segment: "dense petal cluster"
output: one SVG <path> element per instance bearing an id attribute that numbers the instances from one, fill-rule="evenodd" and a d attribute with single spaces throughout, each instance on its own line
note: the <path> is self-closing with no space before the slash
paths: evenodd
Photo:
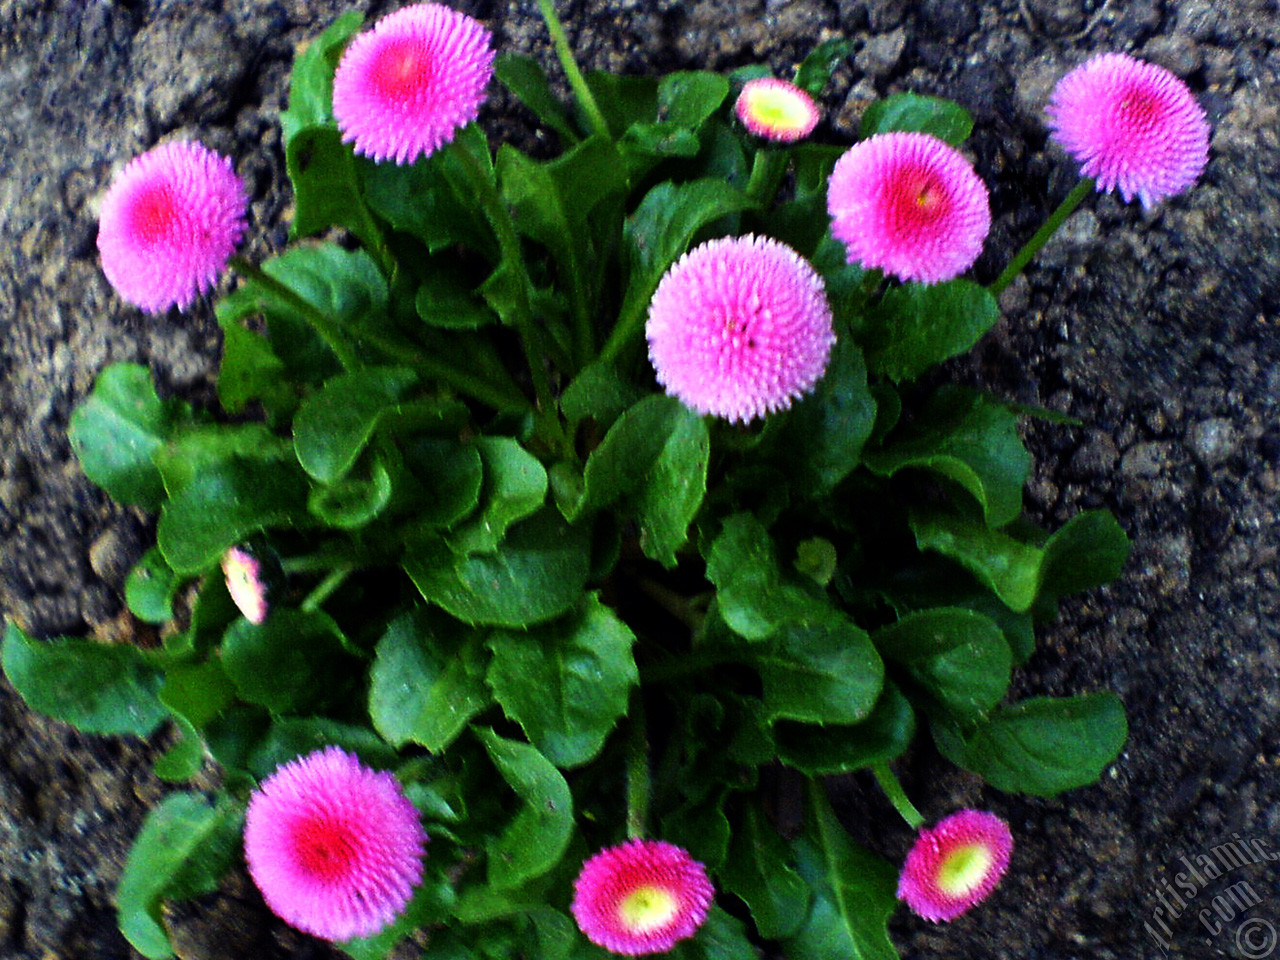
<path id="1" fill-rule="evenodd" d="M 248 806 L 244 837 L 245 855 L 251 875 L 271 910 L 296 929 L 333 941 L 373 935 L 403 911 L 420 879 L 427 837 L 418 814 L 391 773 L 375 771 L 362 765 L 357 757 L 336 747 L 328 747 L 282 765 L 254 791 Z"/>
<path id="2" fill-rule="evenodd" d="M 233 547 L 224 554 L 221 564 L 228 593 L 241 614 L 251 623 L 259 624 L 265 621 L 268 612 L 267 589 L 264 581 L 261 561 L 243 548 Z"/>
<path id="3" fill-rule="evenodd" d="M 1002 819 L 987 811 L 961 810 L 945 818 L 933 827 L 920 832 L 904 864 L 900 879 L 897 895 L 917 915 L 934 922 L 949 922 L 964 913 L 990 895 L 1006 871 L 1011 857 L 1013 840 L 1009 827 Z"/>
<path id="4" fill-rule="evenodd" d="M 849 262 L 882 270 L 902 280 L 931 284 L 951 279 L 966 271 L 977 259 L 990 227 L 989 193 L 963 154 L 935 136 L 916 132 L 894 132 L 875 135 L 854 145 L 838 159 L 827 186 L 832 235 L 846 246 Z"/>
<path id="5" fill-rule="evenodd" d="M 1206 115 L 1186 85 L 1168 70 L 1120 53 L 1108 53 L 1094 57 L 1065 75 L 1054 88 L 1047 110 L 1052 136 L 1081 166 L 1081 174 L 1096 179 L 1099 191 L 1117 189 L 1127 202 L 1137 196 L 1145 208 L 1189 188 L 1204 170 L 1208 159 L 1209 126 Z"/>
<path id="6" fill-rule="evenodd" d="M 104 274 L 122 298 L 148 312 L 160 312 L 174 306 L 184 309 L 216 282 L 246 229 L 247 190 L 228 159 L 196 142 L 172 140 L 132 159 L 112 182 L 101 204 L 97 242 Z"/>
<path id="7" fill-rule="evenodd" d="M 381 19 L 372 29 L 356 36 L 346 49 L 336 71 L 333 86 L 333 110 L 344 141 L 353 143 L 356 152 L 378 161 L 393 159 L 400 164 L 410 163 L 452 141 L 457 130 L 476 119 L 493 71 L 494 52 L 490 45 L 491 34 L 480 22 L 443 4 L 429 2 L 408 6 Z"/>
<path id="8" fill-rule="evenodd" d="M 809 135 L 818 123 L 820 111 L 812 98 L 803 88 L 780 78 L 763 77 L 750 80 L 744 86 L 735 103 L 735 115 L 753 135 L 779 142 L 793 142 Z"/>
<path id="9" fill-rule="evenodd" d="M 592 942 L 616 954 L 635 956 L 669 951 L 676 943 L 693 935 L 703 923 L 714 897 L 714 889 L 702 864 L 692 859 L 686 850 L 664 841 L 634 840 L 602 850 L 587 860 L 575 884 L 571 910 L 580 929 Z"/>
<path id="10" fill-rule="evenodd" d="M 743 422 L 786 407 L 813 388 L 824 373 L 835 338 L 831 312 L 820 275 L 793 249 L 771 238 L 748 236 L 713 239 L 689 251 L 666 272 L 651 301 L 646 328 L 651 362 L 664 389 L 697 412 Z"/>

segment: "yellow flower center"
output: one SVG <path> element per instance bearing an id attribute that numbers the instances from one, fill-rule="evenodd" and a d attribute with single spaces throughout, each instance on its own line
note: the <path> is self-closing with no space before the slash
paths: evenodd
<path id="1" fill-rule="evenodd" d="M 937 878 L 938 887 L 949 896 L 963 896 L 979 886 L 987 875 L 994 861 L 991 852 L 984 845 L 974 844 L 960 847 L 948 854 L 940 865 Z"/>
<path id="2" fill-rule="evenodd" d="M 618 908 L 618 916 L 623 925 L 633 933 L 645 933 L 666 926 L 678 912 L 679 906 L 677 898 L 669 889 L 652 885 L 645 885 L 636 888 L 621 901 Z"/>
<path id="3" fill-rule="evenodd" d="M 750 111 L 757 121 L 770 128 L 791 130 L 804 127 L 809 118 L 809 112 L 805 104 L 795 95 L 785 91 L 775 90 L 762 90 L 754 93 L 750 103 Z"/>

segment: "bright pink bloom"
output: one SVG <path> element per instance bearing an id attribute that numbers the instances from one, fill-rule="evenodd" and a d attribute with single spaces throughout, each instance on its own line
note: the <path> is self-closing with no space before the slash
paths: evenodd
<path id="1" fill-rule="evenodd" d="M 988 192 L 965 156 L 939 138 L 920 132 L 890 132 L 873 136 L 852 146 L 837 162 L 828 183 L 828 209 L 832 219 L 831 234 L 845 245 L 849 262 L 880 269 L 900 279 L 930 284 L 952 279 L 967 270 L 977 259 L 990 226 Z"/>
<path id="2" fill-rule="evenodd" d="M 457 130 L 476 119 L 491 77 L 494 52 L 490 46 L 491 33 L 478 21 L 441 3 L 422 3 L 401 8 L 352 40 L 337 67 L 333 85 L 333 110 L 344 141 L 353 142 L 355 151 L 379 162 L 390 158 L 403 165 L 430 154 L 453 139 Z"/>
<path id="3" fill-rule="evenodd" d="M 650 303 L 647 328 L 650 357 L 660 384 L 694 411 L 743 422 L 789 406 L 794 399 L 810 391 L 824 373 L 835 336 L 822 280 L 812 266 L 792 249 L 773 239 L 749 235 L 711 240 L 686 253 L 663 277 Z"/>
<path id="4" fill-rule="evenodd" d="M 1138 196 L 1144 208 L 1189 188 L 1203 171 L 1208 161 L 1209 126 L 1206 115 L 1184 82 L 1166 69 L 1120 53 L 1098 54 L 1063 77 L 1054 88 L 1047 110 L 1053 137 L 1081 166 L 1082 175 L 1096 179 L 1098 191 L 1118 189 L 1127 202 Z"/>
<path id="5" fill-rule="evenodd" d="M 934 922 L 952 921 L 989 896 L 1007 870 L 1014 840 L 1005 821 L 986 811 L 961 810 L 945 818 L 933 827 L 920 832 L 903 866 L 897 894 L 917 915 Z"/>
<path id="6" fill-rule="evenodd" d="M 818 123 L 820 113 L 812 98 L 805 90 L 790 82 L 776 78 L 764 77 L 750 80 L 745 84 L 735 104 L 735 114 L 751 133 L 767 139 L 782 142 L 791 142 L 807 137 Z"/>
<path id="7" fill-rule="evenodd" d="M 104 273 L 122 298 L 148 312 L 160 312 L 174 305 L 184 309 L 215 284 L 246 228 L 246 188 L 228 160 L 196 142 L 173 141 L 158 146 L 130 161 L 113 181 L 101 204 L 97 242 Z"/>
<path id="8" fill-rule="evenodd" d="M 387 925 L 403 910 L 420 880 L 427 837 L 417 813 L 392 773 L 375 771 L 362 765 L 356 756 L 332 746 L 286 763 L 260 784 L 249 801 L 243 842 L 249 871 L 271 910 L 297 929 L 334 942 L 373 935 Z"/>
<path id="9" fill-rule="evenodd" d="M 228 592 L 236 606 L 247 620 L 256 625 L 265 621 L 268 612 L 267 589 L 264 581 L 261 561 L 242 548 L 234 546 L 224 554 L 221 563 Z"/>
<path id="10" fill-rule="evenodd" d="M 679 941 L 692 936 L 704 921 L 716 893 L 702 864 L 691 858 L 686 850 L 664 841 L 633 840 L 601 851 L 587 860 L 576 882 L 571 910 L 579 927 L 590 941 L 616 954 L 631 956 L 667 952 Z"/>

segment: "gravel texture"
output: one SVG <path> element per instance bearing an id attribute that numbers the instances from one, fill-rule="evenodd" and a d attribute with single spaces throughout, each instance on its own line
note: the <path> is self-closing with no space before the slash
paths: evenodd
<path id="1" fill-rule="evenodd" d="M 1074 167 L 1046 142 L 1042 109 L 1055 79 L 1095 51 L 1123 50 L 1165 65 L 1188 80 L 1214 124 L 1210 166 L 1197 188 L 1146 213 L 1109 195 L 1088 199 L 1025 277 L 1004 291 L 1004 321 L 951 374 L 1013 399 L 1077 418 L 1079 428 L 1034 420 L 1026 433 L 1037 462 L 1027 507 L 1051 527 L 1089 506 L 1113 509 L 1135 544 L 1121 580 L 1068 603 L 1015 683 L 1020 696 L 1116 689 L 1130 712 L 1131 740 L 1099 785 L 1049 800 L 999 795 L 921 747 L 899 764 L 906 786 L 932 821 L 959 806 L 988 807 L 1010 820 L 1017 842 L 1010 874 L 985 908 L 938 928 L 899 912 L 892 929 L 904 957 L 1027 958 L 1264 957 L 1266 923 L 1280 929 L 1280 868 L 1268 861 L 1231 871 L 1182 907 L 1169 895 L 1181 862 L 1239 835 L 1280 848 L 1280 419 L 1280 11 L 1275 0 L 756 0 L 561 0 L 561 12 L 583 64 L 628 72 L 733 68 L 763 59 L 784 74 L 819 40 L 843 34 L 857 43 L 828 92 L 819 138 L 846 143 L 869 99 L 903 89 L 952 97 L 974 112 L 979 127 L 967 147 L 993 194 L 994 227 L 976 274 L 989 280 L 1074 182 Z M 152 366 L 164 392 L 209 402 L 219 340 L 207 300 L 186 315 L 146 317 L 116 300 L 97 266 L 95 205 L 115 169 L 165 136 L 192 136 L 233 157 L 253 196 L 248 254 L 258 259 L 284 244 L 289 202 L 277 128 L 295 48 L 352 5 L 376 16 L 399 4 L 309 0 L 0 0 L 0 560 L 0 610 L 31 632 L 146 640 L 122 612 L 121 579 L 150 537 L 149 518 L 113 506 L 80 475 L 64 438 L 68 416 L 106 363 L 129 360 Z M 135 956 L 115 929 L 111 895 L 131 836 L 164 789 L 149 773 L 149 759 L 163 744 L 88 738 L 34 715 L 0 686 L 0 958 L 118 960 Z M 172 928 L 186 960 L 333 957 L 334 951 L 273 921 L 242 874 L 216 894 L 172 911 Z M 836 802 L 855 836 L 899 860 L 912 839 L 865 779 L 834 784 Z M 501 46 L 553 60 L 533 0 L 465 0 L 454 5 L 490 22 Z M 529 137 L 529 119 L 496 93 L 481 119 L 494 137 Z M 1240 911 L 1213 897 L 1246 880 L 1261 900 Z"/>

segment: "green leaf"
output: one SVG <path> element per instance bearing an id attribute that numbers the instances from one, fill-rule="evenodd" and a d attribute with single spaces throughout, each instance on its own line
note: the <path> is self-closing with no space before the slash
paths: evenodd
<path id="1" fill-rule="evenodd" d="M 999 790 L 1049 797 L 1068 789 L 1094 783 L 1123 747 L 1128 731 L 1123 705 L 1112 692 L 1103 692 L 1067 698 L 1035 697 L 998 710 L 974 730 L 962 733 L 948 724 L 934 724 L 934 737 L 942 753 L 957 764 L 978 774 Z"/>
<path id="2" fill-rule="evenodd" d="M 366 726 L 340 722 L 323 716 L 274 718 L 266 730 L 253 744 L 247 758 L 247 769 L 259 779 L 265 778 L 281 766 L 297 758 L 330 746 L 336 746 L 357 755 L 363 763 L 375 769 L 392 770 L 398 762 L 396 751 Z"/>
<path id="3" fill-rule="evenodd" d="M 404 464 L 428 494 L 429 499 L 417 505 L 410 521 L 416 530 L 426 531 L 450 527 L 473 510 L 479 502 L 484 481 L 484 466 L 478 444 L 461 442 L 455 439 L 436 439 L 428 437 L 415 439 L 403 445 Z"/>
<path id="4" fill-rule="evenodd" d="M 310 521 L 306 509 L 307 483 L 300 469 L 280 463 L 246 459 L 234 459 L 210 466 L 196 477 L 164 507 L 157 529 L 157 543 L 170 567 L 179 575 L 197 574 L 216 564 L 226 549 L 256 532 L 275 525 L 308 525 Z"/>
<path id="5" fill-rule="evenodd" d="M 341 529 L 353 530 L 367 525 L 384 511 L 392 500 L 393 479 L 382 457 L 372 456 L 365 459 L 357 469 L 327 486 L 313 489 L 308 499 L 308 511 L 324 524 Z"/>
<path id="6" fill-rule="evenodd" d="M 299 462 L 310 476 L 322 483 L 332 483 L 345 476 L 376 431 L 382 418 L 417 385 L 417 376 L 412 370 L 398 367 L 369 367 L 330 378 L 321 390 L 308 397 L 299 410 L 294 421 L 294 446 Z"/>
<path id="7" fill-rule="evenodd" d="M 1023 445 L 1018 432 L 1018 418 L 1002 405 L 991 401 L 979 393 L 960 387 L 945 387 L 937 391 L 918 418 L 899 434 L 891 436 L 883 448 L 865 456 L 868 468 L 886 478 L 904 469 L 922 469 L 952 480 L 969 492 L 982 508 L 988 527 L 1004 527 L 1022 512 L 1022 491 L 1031 470 L 1031 457 Z"/>
<path id="8" fill-rule="evenodd" d="M 987 528 L 984 524 L 936 511 L 912 513 L 910 523 L 920 549 L 935 551 L 960 563 L 988 587 L 1013 611 L 1022 612 L 1030 608 L 1037 595 L 1043 552 L 1040 548 L 1016 540 L 1007 534 Z"/>
<path id="9" fill-rule="evenodd" d="M 981 614 L 964 608 L 936 608 L 907 615 L 874 633 L 872 639 L 882 656 L 907 667 L 910 676 L 942 704 L 951 716 L 963 722 L 978 720 L 1005 697 L 1010 680 L 1012 654 L 999 625 Z"/>
<path id="10" fill-rule="evenodd" d="M 449 536 L 449 546 L 455 552 L 461 554 L 492 552 L 497 549 L 510 526 L 536 512 L 545 502 L 548 485 L 548 476 L 540 461 L 511 437 L 479 437 L 474 442 L 483 466 L 483 484 L 479 497 L 481 508 L 476 516 L 454 530 Z"/>
<path id="11" fill-rule="evenodd" d="M 294 454 L 288 441 L 275 435 L 261 423 L 237 424 L 206 424 L 190 427 L 178 434 L 153 454 L 153 460 L 160 472 L 169 498 L 175 498 L 198 477 L 209 469 L 237 458 L 260 460 L 291 460 Z"/>
<path id="12" fill-rule="evenodd" d="M 799 872 L 814 893 L 812 904 L 797 933 L 782 944 L 785 955 L 792 960 L 900 960 L 888 935 L 887 924 L 896 907 L 896 871 L 888 862 L 853 843 L 831 810 L 820 781 L 809 782 L 806 832 L 792 844 Z"/>
<path id="13" fill-rule="evenodd" d="M 593 71 L 585 74 L 585 80 L 605 119 L 610 132 L 615 139 L 621 137 L 632 124 L 651 121 L 657 116 L 658 79 L 651 76 L 621 75 L 603 71 Z"/>
<path id="14" fill-rule="evenodd" d="M 814 391 L 800 400 L 785 415 L 767 420 L 761 453 L 783 466 L 792 489 L 807 499 L 817 500 L 828 495 L 858 464 L 875 420 L 876 405 L 868 388 L 866 368 L 861 352 L 851 343 L 840 341 L 835 346 L 826 372 Z"/>
<path id="15" fill-rule="evenodd" d="M 281 113 L 282 129 L 286 143 L 299 130 L 310 125 L 327 123 L 333 120 L 331 104 L 333 74 L 348 41 L 360 28 L 364 16 L 358 11 L 352 10 L 341 15 L 318 37 L 311 41 L 295 59 L 290 81 L 289 108 Z"/>
<path id="16" fill-rule="evenodd" d="M 671 954 L 674 958 L 682 952 L 686 960 L 756 960 L 760 955 L 759 949 L 749 938 L 741 921 L 713 903 L 702 926 L 692 939 L 676 947 Z"/>
<path id="17" fill-rule="evenodd" d="M 498 737 L 491 729 L 476 729 L 476 734 L 500 773 L 523 803 L 521 807 L 500 836 L 488 845 L 488 882 L 499 890 L 515 888 L 549 871 L 557 864 L 567 848 L 574 827 L 573 802 L 567 783 L 547 758 L 531 745 Z"/>
<path id="18" fill-rule="evenodd" d="M 149 549 L 130 571 L 125 582 L 125 599 L 130 612 L 144 622 L 160 625 L 173 617 L 172 601 L 182 583 L 169 567 L 158 548 Z"/>
<path id="19" fill-rule="evenodd" d="M 157 696 L 161 683 L 161 671 L 137 648 L 126 645 L 107 645 L 74 637 L 41 641 L 32 639 L 11 622 L 6 625 L 0 659 L 6 677 L 33 710 L 69 724 L 88 734 L 149 736 L 168 715 Z"/>
<path id="20" fill-rule="evenodd" d="M 812 595 L 789 582 L 783 582 L 776 558 L 773 542 L 764 526 L 752 514 L 742 513 L 728 517 L 707 556 L 707 577 L 717 588 L 716 600 L 720 615 L 734 632 L 749 640 L 764 640 L 791 624 L 802 624 L 809 620 L 816 604 Z"/>
<path id="21" fill-rule="evenodd" d="M 894 381 L 913 380 L 943 361 L 967 351 L 999 320 L 1000 314 L 995 299 L 986 288 L 968 280 L 958 279 L 933 285 L 908 284 L 888 289 L 879 304 L 869 310 L 857 336 L 866 353 L 869 371 Z"/>
<path id="22" fill-rule="evenodd" d="M 884 671 L 883 665 L 866 632 L 833 609 L 815 604 L 809 618 L 782 626 L 783 635 L 768 651 L 757 652 L 755 662 L 763 683 L 766 715 L 769 720 L 787 719 L 818 723 L 852 724 L 863 720 L 871 711 L 880 693 Z"/>
<path id="23" fill-rule="evenodd" d="M 910 703 L 894 683 L 886 678 L 882 694 L 868 718 L 856 724 L 819 726 L 780 720 L 773 729 L 779 759 L 784 763 L 812 776 L 848 773 L 899 757 L 910 745 L 916 730 L 915 716 Z"/>
<path id="24" fill-rule="evenodd" d="M 490 704 L 492 697 L 484 681 L 486 661 L 479 634 L 441 615 L 418 609 L 394 620 L 378 643 L 370 677 L 369 712 L 376 730 L 397 748 L 412 740 L 434 753 L 442 752 L 461 732 L 467 723 Z"/>
<path id="25" fill-rule="evenodd" d="M 973 127 L 972 116 L 963 108 L 948 100 L 906 92 L 896 94 L 875 102 L 863 114 L 860 136 L 862 140 L 876 134 L 895 131 L 928 133 L 956 147 L 969 136 Z"/>
<path id="26" fill-rule="evenodd" d="M 659 116 L 669 122 L 692 130 L 698 127 L 716 112 L 729 94 L 730 82 L 720 74 L 708 71 L 677 71 L 660 77 L 658 89 L 658 102 Z"/>
<path id="27" fill-rule="evenodd" d="M 1054 601 L 1061 595 L 1088 590 L 1117 579 L 1129 554 L 1130 542 L 1111 512 L 1103 510 L 1093 510 L 1076 514 L 1045 543 L 1041 593 Z"/>
<path id="28" fill-rule="evenodd" d="M 160 474 L 151 457 L 179 427 L 190 419 L 186 406 L 172 401 L 162 402 L 157 396 L 147 368 L 134 364 L 112 364 L 101 372 L 89 397 L 76 408 L 71 417 L 68 432 L 71 445 L 86 475 L 120 503 L 157 510 L 165 497 Z"/>
<path id="29" fill-rule="evenodd" d="M 339 628 L 325 613 L 284 608 L 273 611 L 263 623 L 255 624 L 241 618 L 228 628 L 222 644 L 222 664 L 242 699 L 264 706 L 274 713 L 307 710 L 340 696 L 347 680 L 355 675 L 356 662 L 345 650 Z"/>
<path id="30" fill-rule="evenodd" d="M 204 766 L 206 752 L 201 729 L 235 700 L 235 689 L 217 658 L 202 663 L 170 665 L 166 671 L 164 684 L 159 693 L 160 700 L 171 712 L 182 737 L 154 765 L 154 771 L 160 778 L 172 781 L 185 781 L 196 775 Z"/>
<path id="31" fill-rule="evenodd" d="M 218 398 L 224 410 L 231 415 L 242 413 L 251 401 L 260 401 L 270 423 L 275 424 L 291 415 L 298 402 L 297 390 L 286 376 L 284 363 L 275 353 L 266 337 L 242 325 L 240 320 L 257 312 L 256 299 L 233 295 L 218 301 L 216 315 L 223 332 L 223 352 L 217 383 Z"/>
<path id="32" fill-rule="evenodd" d="M 797 70 L 793 82 L 814 97 L 821 95 L 830 79 L 831 74 L 841 62 L 853 54 L 854 42 L 846 38 L 833 38 L 817 45 L 805 58 Z"/>
<path id="33" fill-rule="evenodd" d="M 289 233 L 291 240 L 312 236 L 334 227 L 346 227 L 369 251 L 380 251 L 384 243 L 381 231 L 365 203 L 359 183 L 355 157 L 351 146 L 344 142 L 336 123 L 305 126 L 287 137 L 285 150 L 286 164 L 295 195 L 295 210 Z"/>
<path id="34" fill-rule="evenodd" d="M 189 897 L 212 891 L 231 864 L 237 846 L 243 811 L 237 803 L 226 797 L 215 806 L 193 793 L 173 793 L 149 813 L 131 849 L 120 878 L 116 894 L 120 930 L 133 947 L 150 960 L 164 960 L 174 955 L 172 944 L 162 921 L 161 900 L 166 897 Z"/>
<path id="35" fill-rule="evenodd" d="M 584 496 L 570 515 L 573 519 L 622 501 L 622 513 L 636 517 L 640 524 L 641 546 L 646 555 L 672 569 L 676 564 L 676 550 L 687 541 L 687 529 L 700 508 L 705 491 L 710 448 L 709 433 L 702 418 L 672 397 L 654 393 L 633 406 L 614 423 L 598 448 L 592 452 L 584 471 Z"/>
<path id="36" fill-rule="evenodd" d="M 578 136 L 561 101 L 552 91 L 547 76 L 540 63 L 531 57 L 503 52 L 495 59 L 494 72 L 496 77 L 514 96 L 537 116 L 540 122 L 558 133 L 566 144 L 577 143 Z"/>
<path id="37" fill-rule="evenodd" d="M 466 623 L 514 627 L 528 626 L 554 618 L 570 609 L 579 600 L 591 566 L 591 532 L 589 524 L 567 525 L 554 509 L 545 507 L 535 515 L 514 525 L 497 551 L 452 557 L 443 542 L 431 541 L 409 548 L 402 566 L 425 598 Z"/>
<path id="38" fill-rule="evenodd" d="M 475 292 L 460 264 L 449 257 L 439 255 L 429 259 L 421 265 L 424 276 L 415 296 L 415 311 L 424 322 L 435 327 L 458 330 L 474 329 L 497 322 L 498 316 Z"/>
<path id="39" fill-rule="evenodd" d="M 506 715 L 520 724 L 531 742 L 556 766 L 567 768 L 578 766 L 596 757 L 617 721 L 626 714 L 630 692 L 639 680 L 631 649 L 636 638 L 628 626 L 592 593 L 571 616 L 528 631 L 494 631 L 486 643 L 493 655 L 486 677 Z"/>
<path id="40" fill-rule="evenodd" d="M 719 877 L 726 888 L 747 903 L 760 936 L 767 940 L 781 940 L 794 935 L 808 912 L 811 897 L 808 886 L 790 865 L 790 853 L 785 843 L 757 805 L 748 805 L 742 812 L 738 830 L 734 833 L 727 860 L 719 871 Z"/>

